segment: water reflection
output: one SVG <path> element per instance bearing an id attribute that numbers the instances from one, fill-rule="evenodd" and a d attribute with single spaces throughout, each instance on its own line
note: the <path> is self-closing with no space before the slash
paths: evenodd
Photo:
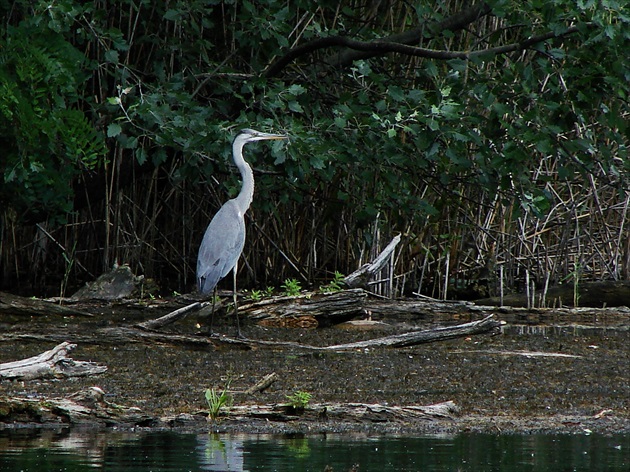
<path id="1" fill-rule="evenodd" d="M 590 471 L 630 471 L 630 435 L 503 435 L 473 434 L 387 437 L 364 435 L 305 435 L 289 436 L 255 435 L 180 434 L 171 432 L 104 432 L 61 429 L 57 430 L 23 430 L 0 430 L 0 471 L 69 471 L 92 470 L 123 471 L 285 471 L 294 470 L 322 472 L 327 466 L 338 472 L 346 472 L 356 463 L 361 471 L 421 471 L 430 472 L 453 471 Z"/>
<path id="2" fill-rule="evenodd" d="M 230 435 L 222 435 L 210 433 L 197 436 L 198 448 L 200 459 L 200 466 L 202 470 L 213 471 L 245 471 L 244 464 L 244 442 L 248 436 Z"/>

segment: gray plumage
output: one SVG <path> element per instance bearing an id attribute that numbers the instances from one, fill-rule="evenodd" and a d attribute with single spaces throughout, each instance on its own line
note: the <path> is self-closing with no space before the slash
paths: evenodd
<path id="1" fill-rule="evenodd" d="M 234 269 L 234 292 L 236 292 L 236 272 L 238 260 L 243 250 L 245 239 L 245 229 L 244 216 L 252 201 L 254 189 L 254 179 L 252 169 L 245 161 L 243 157 L 243 148 L 246 143 L 263 140 L 269 140 L 288 139 L 284 135 L 264 133 L 250 129 L 242 129 L 234 139 L 232 148 L 234 161 L 241 174 L 242 180 L 242 187 L 237 197 L 226 202 L 215 215 L 208 226 L 199 249 L 197 264 L 197 280 L 198 290 L 203 294 L 210 294 L 221 279 Z"/>

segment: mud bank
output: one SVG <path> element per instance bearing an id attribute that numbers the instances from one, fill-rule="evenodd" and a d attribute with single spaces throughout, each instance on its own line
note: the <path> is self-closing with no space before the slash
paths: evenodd
<path id="1" fill-rule="evenodd" d="M 160 343 L 120 343 L 106 339 L 91 343 L 78 342 L 72 358 L 105 364 L 109 370 L 98 376 L 67 379 L 20 381 L 0 381 L 0 397 L 61 398 L 95 385 L 104 391 L 107 402 L 138 408 L 149 417 L 161 419 L 145 426 L 156 428 L 280 433 L 285 432 L 330 432 L 359 431 L 390 433 L 481 431 L 500 432 L 569 431 L 630 432 L 630 332 L 625 311 L 615 321 L 596 319 L 578 324 L 566 319 L 555 325 L 546 320 L 509 320 L 500 334 L 475 336 L 405 348 L 364 349 L 347 352 L 307 352 L 297 349 L 258 349 L 230 348 L 215 350 Z M 221 389 L 229 383 L 235 405 L 287 403 L 287 396 L 299 390 L 312 394 L 311 406 L 329 403 L 363 403 L 395 406 L 424 405 L 453 401 L 461 412 L 454 418 L 410 421 L 379 420 L 342 422 L 317 418 L 306 421 L 300 417 L 287 421 L 225 419 L 217 423 L 206 422 L 207 407 L 204 395 L 207 388 Z M 0 363 L 26 358 L 53 348 L 60 333 L 71 343 L 75 337 L 105 326 L 131 325 L 167 313 L 168 307 L 82 306 L 95 317 L 50 316 L 32 317 L 1 315 Z M 268 328 L 247 323 L 243 331 L 248 338 L 296 342 L 320 346 L 344 343 L 438 325 L 461 323 L 462 319 L 381 320 L 386 324 L 368 331 L 335 327 L 316 329 Z M 192 316 L 170 329 L 191 335 L 203 331 L 207 320 Z M 263 393 L 239 394 L 273 371 L 279 378 Z M 233 334 L 232 324 L 218 323 L 215 332 Z M 6 421 L 3 426 L 15 426 L 14 422 Z"/>

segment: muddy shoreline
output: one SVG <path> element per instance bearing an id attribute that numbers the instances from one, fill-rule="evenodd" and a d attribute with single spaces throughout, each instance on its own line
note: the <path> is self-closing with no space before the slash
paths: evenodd
<path id="1" fill-rule="evenodd" d="M 71 357 L 106 364 L 109 371 L 96 377 L 50 380 L 0 381 L 0 398 L 23 397 L 42 399 L 67 396 L 89 386 L 101 387 L 108 402 L 140 409 L 146 416 L 159 419 L 139 429 L 268 433 L 331 433 L 406 434 L 476 432 L 504 433 L 571 432 L 630 433 L 630 334 L 627 311 L 620 310 L 619 317 L 550 323 L 548 319 L 510 320 L 499 335 L 481 335 L 405 348 L 366 349 L 347 352 L 309 352 L 287 349 L 202 349 L 158 343 L 118 343 L 106 339 L 93 343 L 79 343 Z M 287 396 L 299 390 L 313 395 L 309 407 L 318 408 L 328 403 L 360 403 L 396 406 L 423 405 L 452 401 L 461 409 L 455 418 L 408 421 L 347 421 L 295 419 L 283 422 L 260 420 L 225 419 L 211 424 L 206 419 L 205 389 L 222 388 L 229 382 L 235 405 L 287 403 Z M 170 306 L 81 306 L 95 317 L 46 316 L 32 317 L 1 315 L 0 363 L 26 358 L 51 348 L 57 343 L 45 337 L 61 333 L 69 340 L 101 327 L 130 325 L 168 313 Z M 461 323 L 469 320 L 416 318 L 403 320 L 383 319 L 384 324 L 368 331 L 335 327 L 316 329 L 272 328 L 246 324 L 244 334 L 249 338 L 297 342 L 322 346 L 404 332 L 413 328 Z M 192 334 L 203 332 L 208 320 L 193 316 L 169 328 L 173 332 Z M 273 371 L 279 379 L 266 391 L 250 395 L 239 394 Z M 233 334 L 232 324 L 223 322 L 214 327 L 216 332 Z M 43 426 L 35 423 L 0 422 L 0 427 Z M 120 424 L 118 428 L 135 428 L 139 426 Z"/>

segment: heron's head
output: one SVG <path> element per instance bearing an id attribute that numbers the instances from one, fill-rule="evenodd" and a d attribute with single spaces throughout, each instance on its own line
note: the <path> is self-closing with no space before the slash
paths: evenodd
<path id="1" fill-rule="evenodd" d="M 262 132 L 247 128 L 240 131 L 235 138 L 235 140 L 242 140 L 244 144 L 250 142 L 265 140 L 277 140 L 288 139 L 288 136 L 279 134 L 275 134 Z"/>

